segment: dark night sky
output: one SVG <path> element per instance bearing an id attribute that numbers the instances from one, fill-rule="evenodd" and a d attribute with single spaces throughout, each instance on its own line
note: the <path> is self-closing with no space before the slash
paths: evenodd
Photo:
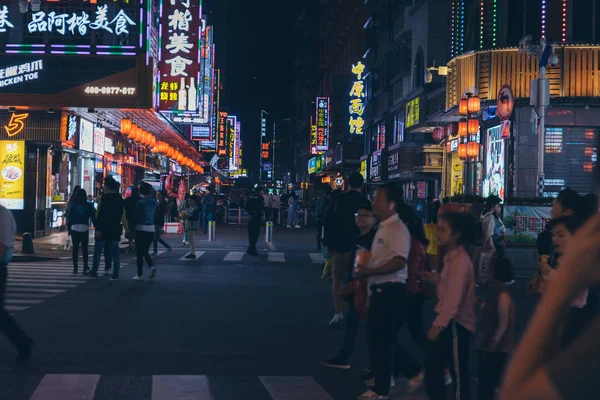
<path id="1" fill-rule="evenodd" d="M 209 23 L 215 25 L 215 36 L 217 67 L 225 67 L 224 83 L 227 95 L 220 104 L 232 114 L 236 114 L 242 120 L 242 139 L 244 143 L 244 166 L 253 169 L 257 167 L 259 155 L 260 125 L 260 110 L 264 109 L 277 119 L 291 117 L 293 109 L 293 94 L 292 90 L 293 78 L 292 67 L 294 14 L 293 10 L 295 1 L 287 0 L 258 0 L 254 1 L 240 0 L 204 0 L 205 13 L 209 13 Z"/>

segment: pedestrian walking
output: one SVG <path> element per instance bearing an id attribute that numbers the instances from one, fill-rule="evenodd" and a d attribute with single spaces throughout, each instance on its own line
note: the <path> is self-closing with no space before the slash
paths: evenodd
<path id="1" fill-rule="evenodd" d="M 135 186 L 131 188 L 131 195 L 124 200 L 124 206 L 125 214 L 129 231 L 127 237 L 129 244 L 128 252 L 135 252 L 136 250 L 135 235 L 137 231 L 135 225 L 135 210 L 137 203 L 140 199 L 138 187 Z"/>
<path id="2" fill-rule="evenodd" d="M 331 186 L 327 186 L 323 195 L 318 198 L 315 203 L 315 209 L 317 224 L 317 246 L 318 250 L 321 250 L 324 233 L 324 227 L 326 214 L 329 207 L 330 206 L 332 190 Z"/>
<path id="3" fill-rule="evenodd" d="M 275 223 L 273 224 L 278 224 L 280 223 L 279 219 L 280 207 L 281 199 L 279 195 L 275 190 L 270 196 L 271 218 L 271 220 Z"/>
<path id="4" fill-rule="evenodd" d="M 494 274 L 491 281 L 492 291 L 480 305 L 482 309 L 478 332 L 477 348 L 479 353 L 478 400 L 492 400 L 496 398 L 495 393 L 501 381 L 508 358 L 515 344 L 515 304 L 509 292 L 506 288 L 505 283 L 511 281 L 511 272 L 507 264 L 498 264 L 494 270 Z"/>
<path id="5" fill-rule="evenodd" d="M 480 262 L 476 271 L 477 275 L 476 281 L 478 285 L 486 285 L 489 274 L 493 274 L 493 263 L 489 262 L 503 253 L 505 228 L 501 217 L 502 211 L 501 205 L 502 199 L 494 195 L 490 195 L 486 200 L 486 208 L 481 217 L 481 222 L 483 238 L 483 244 Z"/>
<path id="6" fill-rule="evenodd" d="M 165 198 L 164 192 L 160 191 L 156 194 L 157 198 L 157 203 L 155 215 L 154 220 L 154 228 L 153 251 L 153 255 L 157 255 L 158 251 L 158 243 L 162 244 L 169 252 L 172 250 L 171 246 L 162 239 L 160 237 L 163 232 L 164 228 L 165 220 L 165 216 L 169 214 L 169 206 Z"/>
<path id="7" fill-rule="evenodd" d="M 17 228 L 16 222 L 11 211 L 0 204 L 0 241 L 0 329 L 16 348 L 18 352 L 17 359 L 17 364 L 21 364 L 27 361 L 30 357 L 33 344 L 33 340 L 28 336 L 4 307 L 5 303 L 6 288 L 8 277 L 8 265 L 12 258 L 14 247 L 14 238 L 16 234 Z"/>
<path id="8" fill-rule="evenodd" d="M 354 256 L 356 249 L 356 240 L 360 233 L 355 221 L 355 214 L 361 205 L 370 203 L 367 197 L 361 194 L 364 180 L 360 173 L 353 173 L 348 180 L 350 189 L 347 193 L 336 195 L 325 218 L 326 240 L 332 254 L 333 280 L 332 289 L 335 314 L 328 324 L 333 327 L 338 326 L 343 320 L 342 306 L 339 293 L 343 285 L 351 279 Z"/>
<path id="9" fill-rule="evenodd" d="M 357 277 L 368 281 L 370 296 L 367 320 L 367 332 L 369 347 L 371 370 L 374 380 L 374 386 L 358 397 L 358 399 L 379 400 L 388 399 L 394 362 L 394 349 L 398 333 L 405 321 L 407 266 L 411 243 L 410 234 L 405 224 L 401 221 L 396 212 L 396 207 L 402 200 L 402 191 L 395 184 L 387 184 L 377 189 L 373 201 L 373 212 L 380 222 L 373 243 L 370 262 L 366 265 L 357 265 Z M 406 375 L 417 375 L 421 366 L 407 353 L 403 361 L 406 371 L 411 367 L 414 371 Z"/>
<path id="10" fill-rule="evenodd" d="M 136 253 L 137 269 L 137 275 L 132 279 L 139 281 L 143 281 L 143 265 L 145 260 L 149 268 L 149 280 L 155 279 L 156 269 L 149 253 L 150 246 L 154 239 L 156 230 L 155 217 L 157 210 L 157 204 L 152 195 L 152 186 L 146 182 L 142 182 L 139 187 L 139 191 L 141 198 L 136 205 L 135 210 L 136 240 L 137 249 Z"/>
<path id="11" fill-rule="evenodd" d="M 183 239 L 182 243 L 187 246 L 188 244 L 189 246 L 188 236 L 188 232 L 186 228 L 186 218 L 181 216 L 184 211 L 189 207 L 189 202 L 190 194 L 186 193 L 184 197 L 184 200 L 179 204 L 178 209 L 178 216 L 179 216 L 182 223 L 183 232 Z"/>
<path id="12" fill-rule="evenodd" d="M 216 197 L 213 190 L 211 190 L 202 197 L 202 217 L 203 233 L 207 233 L 208 223 L 215 220 L 216 204 Z"/>
<path id="13" fill-rule="evenodd" d="M 298 213 L 300 204 L 299 202 L 299 198 L 293 190 L 288 198 L 288 209 L 287 224 L 287 228 L 301 228 L 299 224 L 298 217 Z"/>
<path id="14" fill-rule="evenodd" d="M 84 275 L 96 278 L 102 251 L 105 250 L 105 259 L 106 263 L 105 274 L 109 273 L 110 262 L 113 262 L 113 271 L 111 280 L 118 280 L 120 269 L 120 252 L 119 243 L 124 228 L 128 231 L 127 221 L 124 217 L 124 201 L 118 192 L 119 184 L 113 177 L 107 176 L 104 180 L 104 193 L 99 202 L 96 221 L 95 240 L 92 264 L 92 269 Z"/>
<path id="15" fill-rule="evenodd" d="M 354 350 L 357 335 L 361 318 L 355 306 L 356 292 L 344 297 L 349 306 L 344 317 L 344 335 L 341 347 L 337 355 L 331 358 L 324 359 L 320 362 L 325 366 L 338 369 L 350 369 L 350 358 Z M 362 252 L 361 258 L 361 262 L 368 263 L 371 257 L 371 249 L 376 233 L 376 220 L 373 214 L 371 204 L 367 203 L 359 207 L 355 216 L 356 224 L 360 230 L 360 235 L 356 241 L 358 251 Z M 355 285 L 356 281 L 352 281 L 348 286 Z M 366 282 L 361 281 L 360 285 L 366 285 Z"/>
<path id="16" fill-rule="evenodd" d="M 263 206 L 265 221 L 270 221 L 271 219 L 271 198 L 267 190 L 268 189 L 265 189 L 262 194 L 263 200 Z"/>
<path id="17" fill-rule="evenodd" d="M 186 202 L 186 206 L 181 213 L 181 217 L 185 222 L 185 231 L 187 235 L 187 244 L 189 244 L 190 252 L 184 257 L 187 259 L 196 260 L 195 243 L 195 233 L 199 230 L 200 220 L 200 210 L 197 204 L 197 197 L 193 195 L 189 196 Z"/>
<path id="18" fill-rule="evenodd" d="M 89 270 L 88 265 L 89 237 L 89 227 L 91 222 L 94 226 L 96 222 L 95 217 L 96 211 L 92 205 L 87 202 L 87 194 L 85 190 L 80 188 L 75 194 L 74 198 L 69 202 L 67 210 L 67 225 L 68 233 L 72 239 L 72 250 L 73 274 L 78 274 L 78 258 L 79 248 L 81 245 L 83 264 L 83 272 L 85 273 Z"/>
<path id="19" fill-rule="evenodd" d="M 264 207 L 264 201 L 261 193 L 261 189 L 257 187 L 254 191 L 254 193 L 250 195 L 246 202 L 246 210 L 249 215 L 248 228 L 249 245 L 246 253 L 253 256 L 259 256 L 256 246 L 260 232 L 260 228 Z"/>
<path id="20" fill-rule="evenodd" d="M 425 387 L 430 398 L 436 400 L 446 398 L 444 368 L 449 366 L 456 400 L 465 400 L 470 398 L 470 381 L 468 373 L 470 345 L 476 327 L 474 270 L 471 258 L 467 251 L 476 241 L 474 235 L 476 225 L 472 216 L 455 213 L 447 213 L 438 218 L 437 241 L 446 248 L 441 275 L 434 272 L 423 272 L 422 277 L 436 286 L 438 299 L 435 309 L 437 315 L 427 335 L 432 342 L 425 360 Z"/>

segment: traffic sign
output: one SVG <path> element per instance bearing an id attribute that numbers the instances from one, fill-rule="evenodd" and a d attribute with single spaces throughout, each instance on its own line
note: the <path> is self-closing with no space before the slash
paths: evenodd
<path id="1" fill-rule="evenodd" d="M 508 84 L 504 84 L 500 89 L 497 96 L 497 111 L 498 117 L 502 120 L 508 120 L 513 112 L 514 106 L 514 96 L 510 86 Z"/>

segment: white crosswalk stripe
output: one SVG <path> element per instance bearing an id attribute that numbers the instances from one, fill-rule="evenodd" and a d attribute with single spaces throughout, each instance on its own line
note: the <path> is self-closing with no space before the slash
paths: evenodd
<path id="1" fill-rule="evenodd" d="M 268 255 L 268 261 L 271 262 L 285 262 L 285 254 L 282 252 L 269 252 Z"/>
<path id="2" fill-rule="evenodd" d="M 234 251 L 229 251 L 223 260 L 224 261 L 233 262 L 237 262 L 242 260 L 244 256 L 245 253 L 244 252 Z"/>
<path id="3" fill-rule="evenodd" d="M 111 400 L 119 400 L 127 398 L 139 398 L 138 390 L 144 393 L 150 393 L 149 400 L 220 400 L 225 398 L 219 395 L 219 390 L 214 391 L 215 387 L 211 387 L 211 377 L 204 375 L 153 375 L 150 381 L 144 379 L 137 385 L 131 385 L 129 391 L 117 399 L 111 398 Z M 41 378 L 29 400 L 45 400 L 54 399 L 67 400 L 86 399 L 105 400 L 107 395 L 102 393 L 100 381 L 106 379 L 119 378 L 112 376 L 108 377 L 95 374 L 48 374 Z M 310 376 L 261 376 L 255 378 L 266 391 L 272 400 L 333 400 L 333 397 Z M 236 385 L 236 377 L 231 377 L 231 385 Z"/>
<path id="4" fill-rule="evenodd" d="M 311 258 L 312 263 L 319 264 L 323 264 L 325 261 L 325 259 L 322 253 L 309 253 L 309 257 Z"/>

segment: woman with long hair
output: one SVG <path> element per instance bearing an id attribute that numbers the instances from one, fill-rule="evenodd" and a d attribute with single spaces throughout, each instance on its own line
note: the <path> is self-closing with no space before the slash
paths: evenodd
<path id="1" fill-rule="evenodd" d="M 154 218 L 156 211 L 157 204 L 152 196 L 153 190 L 150 184 L 144 182 L 139 185 L 139 192 L 142 197 L 137 203 L 135 207 L 135 217 L 134 219 L 136 232 L 137 258 L 137 274 L 133 279 L 139 281 L 143 280 L 143 264 L 145 259 L 150 269 L 149 279 L 153 279 L 156 273 L 156 269 L 150 256 L 149 250 L 154 238 L 155 227 L 154 224 Z"/>
<path id="2" fill-rule="evenodd" d="M 80 244 L 82 248 L 83 265 L 84 267 L 84 273 L 88 271 L 89 226 L 91 221 L 95 225 L 95 210 L 93 206 L 87 202 L 87 192 L 83 189 L 79 188 L 76 192 L 74 189 L 74 196 L 69 201 L 67 212 L 67 226 L 69 235 L 72 237 L 72 248 L 73 274 L 78 274 L 78 253 Z"/>

